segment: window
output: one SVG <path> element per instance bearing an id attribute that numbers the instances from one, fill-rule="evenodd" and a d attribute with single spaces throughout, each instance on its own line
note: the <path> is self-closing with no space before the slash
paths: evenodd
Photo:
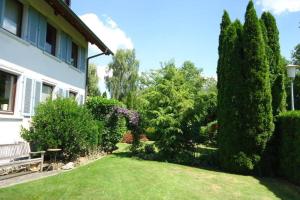
<path id="1" fill-rule="evenodd" d="M 73 42 L 72 43 L 71 61 L 71 64 L 75 67 L 77 68 L 78 67 L 77 63 L 78 57 L 78 46 Z"/>
<path id="2" fill-rule="evenodd" d="M 76 99 L 77 93 L 72 91 L 70 91 L 69 94 L 69 98 L 73 98 Z"/>
<path id="3" fill-rule="evenodd" d="M 16 87 L 17 77 L 8 73 L 1 71 L 0 72 L 0 111 L 5 112 L 13 112 L 14 110 L 15 95 L 16 91 Z"/>
<path id="4" fill-rule="evenodd" d="M 3 28 L 12 33 L 20 37 L 21 33 L 21 28 L 22 10 L 22 4 L 16 0 L 10 0 L 5 2 L 5 9 L 3 21 Z"/>
<path id="5" fill-rule="evenodd" d="M 42 92 L 41 101 L 43 102 L 50 98 L 51 100 L 52 98 L 53 90 L 53 86 L 48 85 L 43 83 L 42 88 Z"/>
<path id="6" fill-rule="evenodd" d="M 45 49 L 47 52 L 55 56 L 56 44 L 56 36 L 57 32 L 55 28 L 49 24 L 47 24 L 46 40 Z"/>

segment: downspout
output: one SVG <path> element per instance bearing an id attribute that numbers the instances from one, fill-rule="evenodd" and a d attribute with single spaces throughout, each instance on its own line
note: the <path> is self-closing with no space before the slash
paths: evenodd
<path id="1" fill-rule="evenodd" d="M 88 86 L 88 77 L 89 79 L 88 75 L 89 61 L 89 60 L 94 58 L 97 57 L 104 55 L 110 55 L 110 54 L 107 49 L 104 53 L 97 54 L 89 57 L 86 59 L 86 74 L 85 89 L 85 101 L 87 100 Z"/>

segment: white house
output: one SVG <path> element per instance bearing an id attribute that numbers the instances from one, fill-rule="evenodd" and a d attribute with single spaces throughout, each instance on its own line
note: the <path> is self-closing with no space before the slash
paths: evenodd
<path id="1" fill-rule="evenodd" d="M 20 126 L 27 127 L 31 118 L 34 114 L 35 107 L 47 98 L 66 97 L 75 97 L 79 103 L 83 103 L 85 98 L 87 71 L 86 65 L 88 42 L 96 45 L 103 52 L 107 55 L 113 54 L 106 46 L 79 18 L 70 8 L 70 1 L 54 0 L 0 0 L 0 144 L 8 144 L 15 143 L 22 140 L 20 136 Z"/>

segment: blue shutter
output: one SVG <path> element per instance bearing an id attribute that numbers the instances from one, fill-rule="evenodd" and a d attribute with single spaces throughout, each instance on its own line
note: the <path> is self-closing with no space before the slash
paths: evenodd
<path id="1" fill-rule="evenodd" d="M 38 32 L 39 24 L 39 16 L 38 12 L 31 8 L 29 8 L 28 17 L 28 25 L 27 36 L 27 40 L 35 45 L 37 45 Z"/>
<path id="2" fill-rule="evenodd" d="M 66 89 L 65 92 L 65 97 L 68 98 L 69 98 L 69 90 Z"/>
<path id="3" fill-rule="evenodd" d="M 80 60 L 79 58 L 80 62 L 79 63 L 80 67 L 80 71 L 85 72 L 86 70 L 86 49 L 84 48 L 80 48 L 80 56 L 79 54 Z"/>
<path id="4" fill-rule="evenodd" d="M 62 88 L 58 88 L 57 94 L 57 98 L 64 98 L 64 90 Z"/>
<path id="5" fill-rule="evenodd" d="M 35 91 L 33 100 L 34 100 L 33 108 L 32 112 L 34 115 L 36 108 L 40 102 L 41 100 L 42 84 L 41 82 L 37 81 L 35 83 L 35 87 L 34 91 Z"/>
<path id="6" fill-rule="evenodd" d="M 66 61 L 67 55 L 67 35 L 63 32 L 61 32 L 60 39 L 60 59 L 64 61 Z"/>
<path id="7" fill-rule="evenodd" d="M 33 80 L 29 78 L 26 78 L 24 89 L 24 94 L 23 111 L 23 115 L 26 116 L 30 116 L 31 114 L 32 95 L 32 92 Z"/>
<path id="8" fill-rule="evenodd" d="M 45 18 L 44 17 L 40 15 L 39 17 L 39 21 L 38 30 L 39 30 L 38 35 L 38 47 L 43 50 L 45 49 L 46 38 L 47 26 L 47 22 Z"/>
<path id="9" fill-rule="evenodd" d="M 71 64 L 71 60 L 72 46 L 72 41 L 70 37 L 68 35 L 67 37 L 67 60 L 66 58 L 67 63 Z"/>
<path id="10" fill-rule="evenodd" d="M 5 0 L 0 0 L 0 28 L 2 26 L 3 22 L 4 15 L 5 5 Z"/>

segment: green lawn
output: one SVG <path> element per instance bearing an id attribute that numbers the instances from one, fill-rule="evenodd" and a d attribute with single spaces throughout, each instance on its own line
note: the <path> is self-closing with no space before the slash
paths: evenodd
<path id="1" fill-rule="evenodd" d="M 243 176 L 224 173 L 161 162 L 143 161 L 131 158 L 128 158 L 117 155 L 110 155 L 95 162 L 66 173 L 40 180 L 3 189 L 0 189 L 0 199 L 31 199 L 85 199 L 111 199 L 120 200 L 124 199 L 133 200 L 148 200 L 169 199 L 190 200 L 194 199 L 201 200 L 207 199 L 211 200 L 216 199 L 250 199 L 257 200 L 261 199 L 265 200 L 270 199 L 291 199 L 300 200 L 300 194 L 299 188 L 278 180 L 270 179 L 259 179 L 249 176 Z M 126 145 L 122 145 L 122 150 L 126 149 Z"/>

